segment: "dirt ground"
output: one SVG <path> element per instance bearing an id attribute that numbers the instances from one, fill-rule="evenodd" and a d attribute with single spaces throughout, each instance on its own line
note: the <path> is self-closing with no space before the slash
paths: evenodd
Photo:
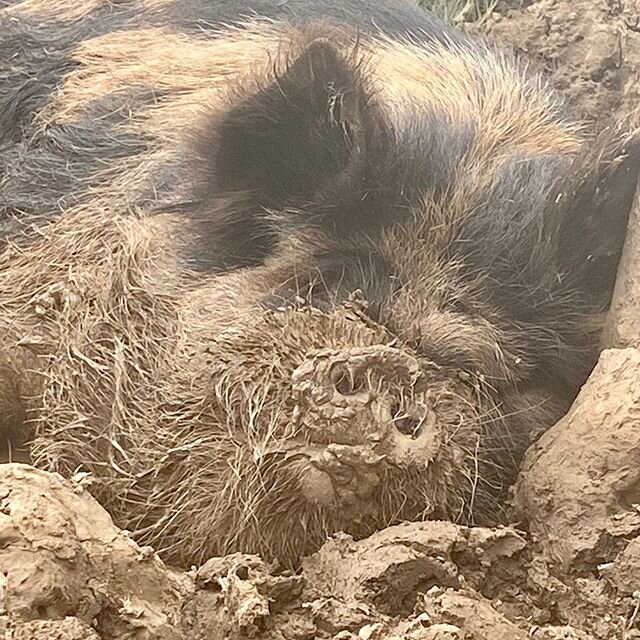
<path id="1" fill-rule="evenodd" d="M 525 57 L 531 60 L 551 76 L 554 86 L 568 98 L 573 109 L 588 120 L 597 121 L 610 114 L 625 114 L 638 108 L 640 93 L 640 2 L 636 0 L 538 0 L 504 0 L 498 4 L 496 10 L 478 25 L 468 24 L 470 31 L 484 31 L 501 43 L 513 47 Z"/>
<path id="2" fill-rule="evenodd" d="M 139 548 L 124 531 L 119 530 L 86 489 L 92 479 L 80 474 L 71 481 L 20 464 L 0 465 L 0 627 L 11 640 L 212 640 L 227 638 L 370 640 L 413 639 L 438 640 L 629 640 L 640 637 L 640 350 L 638 287 L 640 280 L 640 234 L 632 232 L 622 267 L 614 307 L 600 362 L 565 419 L 549 430 L 529 452 L 513 494 L 513 526 L 498 529 L 468 528 L 445 522 L 414 523 L 390 528 L 359 542 L 341 534 L 332 538 L 294 574 L 266 564 L 258 557 L 238 554 L 213 560 L 185 574 L 170 570 L 150 548 Z M 554 84 L 587 119 L 601 123 L 605 114 L 625 115 L 640 104 L 640 2 L 636 0 L 512 0 L 500 3 L 495 12 L 474 24 L 472 11 L 461 16 L 463 29 L 482 31 L 523 53 L 550 73 Z"/>

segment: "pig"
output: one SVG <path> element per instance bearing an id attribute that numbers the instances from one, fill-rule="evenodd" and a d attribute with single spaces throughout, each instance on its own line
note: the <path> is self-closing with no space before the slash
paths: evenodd
<path id="1" fill-rule="evenodd" d="M 397 522 L 434 518 L 485 524 L 505 521 L 505 494 L 530 443 L 564 413 L 596 361 L 603 317 L 609 305 L 640 165 L 640 131 L 633 119 L 592 129 L 576 119 L 547 82 L 511 53 L 454 31 L 414 5 L 400 0 L 307 2 L 144 0 L 137 2 L 23 0 L 0 8 L 0 140 L 0 427 L 12 447 L 26 447 L 33 465 L 71 477 L 79 472 L 117 523 L 175 565 L 186 566 L 229 552 L 257 553 L 291 569 L 338 530 L 359 538 Z"/>

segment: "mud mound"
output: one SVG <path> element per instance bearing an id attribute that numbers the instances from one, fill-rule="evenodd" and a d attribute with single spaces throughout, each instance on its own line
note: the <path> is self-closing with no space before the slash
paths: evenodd
<path id="1" fill-rule="evenodd" d="M 550 75 L 556 88 L 568 97 L 573 107 L 587 119 L 600 120 L 614 114 L 623 114 L 638 109 L 640 94 L 640 7 L 637 0 L 612 0 L 605 2 L 590 0 L 518 0 L 499 3 L 498 9 L 479 24 L 470 26 L 470 31 L 484 31 L 495 37 L 500 43 L 515 48 L 527 59 L 532 60 Z"/>

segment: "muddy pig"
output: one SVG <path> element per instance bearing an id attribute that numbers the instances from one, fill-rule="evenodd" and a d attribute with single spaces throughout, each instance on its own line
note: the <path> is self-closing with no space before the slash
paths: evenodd
<path id="1" fill-rule="evenodd" d="M 595 362 L 601 318 L 608 306 L 640 164 L 640 134 L 633 124 L 603 126 L 596 136 L 570 117 L 558 96 L 511 54 L 453 32 L 411 4 L 381 0 L 258 2 L 187 0 L 58 0 L 24 0 L 0 8 L 0 425 L 13 448 L 27 442 L 34 465 L 70 476 L 79 472 L 116 521 L 178 565 L 233 551 L 256 552 L 291 567 L 338 530 L 360 537 L 399 521 L 429 518 L 488 523 L 500 520 L 506 490 L 529 443 L 564 412 Z"/>

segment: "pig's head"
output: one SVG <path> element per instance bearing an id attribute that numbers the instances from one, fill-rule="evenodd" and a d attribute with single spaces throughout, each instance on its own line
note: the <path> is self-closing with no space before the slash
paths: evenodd
<path id="1" fill-rule="evenodd" d="M 191 265 L 206 271 L 255 273 L 247 319 L 216 337 L 216 404 L 226 409 L 228 434 L 244 447 L 250 463 L 237 458 L 234 498 L 239 505 L 225 551 L 252 535 L 257 550 L 292 560 L 341 528 L 357 536 L 399 520 L 427 517 L 465 518 L 492 515 L 489 496 L 501 495 L 530 439 L 560 416 L 592 366 L 597 347 L 597 318 L 608 307 L 640 165 L 640 136 L 615 129 L 586 142 L 562 116 L 553 95 L 536 81 L 522 75 L 514 62 L 480 45 L 453 48 L 378 40 L 353 43 L 347 36 L 320 30 L 293 37 L 284 47 L 284 62 L 274 63 L 272 72 L 244 84 L 200 134 L 198 153 L 203 188 L 195 221 L 198 239 L 190 251 Z M 357 290 L 367 303 L 357 312 L 347 300 Z"/>

